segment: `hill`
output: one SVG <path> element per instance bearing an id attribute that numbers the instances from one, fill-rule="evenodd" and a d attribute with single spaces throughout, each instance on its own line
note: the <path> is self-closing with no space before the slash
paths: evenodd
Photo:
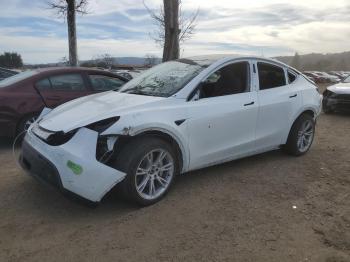
<path id="1" fill-rule="evenodd" d="M 284 56 L 274 57 L 277 59 L 298 69 L 302 71 L 314 70 L 317 71 L 350 71 L 350 52 L 344 52 L 342 53 L 338 53 L 322 54 L 314 53 L 310 54 L 302 55 L 295 54 L 294 56 Z"/>

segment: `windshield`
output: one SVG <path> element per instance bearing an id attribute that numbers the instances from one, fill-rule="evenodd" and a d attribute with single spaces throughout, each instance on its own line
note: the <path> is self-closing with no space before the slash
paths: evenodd
<path id="1" fill-rule="evenodd" d="M 4 79 L 5 80 L 0 81 L 0 88 L 3 87 L 14 84 L 15 83 L 25 79 L 36 74 L 36 71 L 27 71 L 20 73 Z"/>
<path id="2" fill-rule="evenodd" d="M 350 83 L 350 76 L 346 77 L 343 81 L 343 83 Z"/>
<path id="3" fill-rule="evenodd" d="M 184 59 L 179 59 L 179 60 L 163 63 L 150 69 L 136 78 L 125 84 L 120 91 L 126 93 L 153 96 L 168 97 L 176 93 L 180 90 L 190 81 L 202 71 L 205 67 L 199 65 L 192 60 Z"/>

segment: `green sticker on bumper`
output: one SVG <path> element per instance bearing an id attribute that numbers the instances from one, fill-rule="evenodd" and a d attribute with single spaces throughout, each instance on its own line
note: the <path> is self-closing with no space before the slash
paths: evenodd
<path id="1" fill-rule="evenodd" d="M 71 169 L 74 174 L 79 175 L 83 172 L 83 168 L 79 165 L 69 160 L 67 162 L 67 167 Z"/>

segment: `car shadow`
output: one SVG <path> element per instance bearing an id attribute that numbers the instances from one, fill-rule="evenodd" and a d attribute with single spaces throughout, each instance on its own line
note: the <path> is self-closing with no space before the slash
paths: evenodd
<path id="1" fill-rule="evenodd" d="M 53 188 L 43 185 L 34 179 L 30 178 L 26 178 L 16 190 L 30 192 L 30 197 L 21 200 L 26 210 L 36 214 L 38 216 L 49 217 L 56 219 L 61 215 L 65 217 L 68 213 L 71 218 L 82 218 L 86 216 L 91 216 L 103 220 L 106 216 L 111 217 L 120 217 L 129 216 L 135 213 L 142 212 L 143 208 L 123 198 L 122 195 L 117 187 L 111 190 L 102 200 L 98 205 L 82 200 L 73 196 L 65 195 Z M 172 188 L 167 196 L 159 202 L 152 206 L 151 209 L 162 209 L 169 202 L 177 201 L 178 198 L 182 198 L 182 191 L 198 190 L 204 185 L 211 184 L 222 179 L 222 175 L 227 176 L 232 176 L 232 179 L 238 183 L 243 179 L 249 179 L 244 172 L 238 172 L 252 165 L 252 162 L 261 163 L 272 160 L 279 161 L 290 157 L 277 150 L 258 155 L 240 159 L 198 170 L 189 172 L 178 176 Z M 36 207 L 40 205 L 39 209 Z"/>
<path id="2" fill-rule="evenodd" d="M 12 148 L 12 147 L 14 140 L 13 138 L 0 137 L 0 150 L 3 149 L 8 149 Z"/>

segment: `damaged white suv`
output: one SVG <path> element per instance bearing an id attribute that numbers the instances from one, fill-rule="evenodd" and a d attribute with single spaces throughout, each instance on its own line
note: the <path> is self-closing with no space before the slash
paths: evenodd
<path id="1" fill-rule="evenodd" d="M 142 205 L 150 205 L 160 200 L 167 192 L 178 174 L 243 157 L 281 148 L 294 155 L 301 155 L 308 151 L 313 141 L 315 130 L 315 121 L 321 109 L 321 97 L 313 83 L 293 68 L 274 60 L 264 58 L 235 56 L 207 56 L 182 59 L 161 64 L 151 69 L 129 82 L 119 91 L 112 91 L 80 98 L 62 105 L 47 113 L 47 109 L 29 129 L 24 139 L 20 158 L 22 167 L 34 176 L 59 188 L 94 202 L 99 202 L 105 194 L 118 184 L 126 197 Z"/>

